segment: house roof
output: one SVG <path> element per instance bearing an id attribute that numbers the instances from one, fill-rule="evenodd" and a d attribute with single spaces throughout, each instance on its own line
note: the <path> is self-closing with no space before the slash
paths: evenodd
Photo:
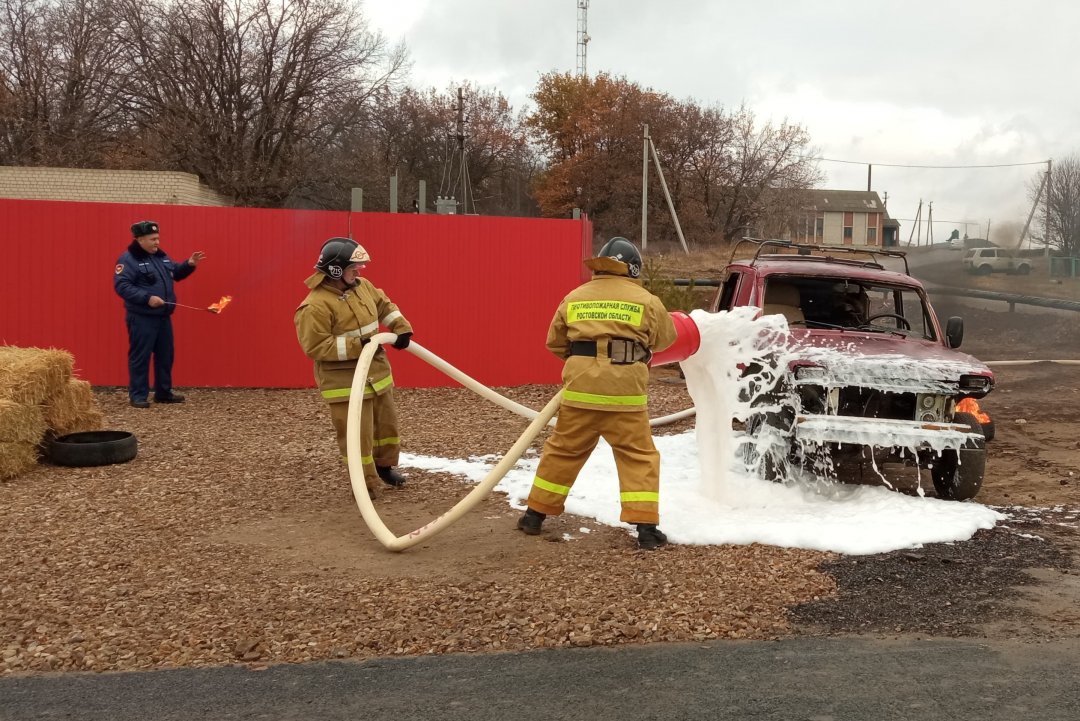
<path id="1" fill-rule="evenodd" d="M 858 191 L 814 189 L 807 191 L 808 205 L 819 211 L 842 212 L 887 212 L 881 200 L 876 191 Z"/>

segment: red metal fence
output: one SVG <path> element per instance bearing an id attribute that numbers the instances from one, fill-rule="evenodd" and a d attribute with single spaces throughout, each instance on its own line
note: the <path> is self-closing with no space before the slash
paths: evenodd
<path id="1" fill-rule="evenodd" d="M 0 344 L 65 348 L 74 355 L 79 376 L 96 385 L 127 385 L 127 341 L 122 303 L 111 287 L 114 263 L 130 242 L 130 224 L 148 218 L 160 223 L 162 248 L 177 262 L 202 249 L 208 257 L 193 275 L 176 285 L 178 302 L 203 308 L 227 294 L 234 300 L 221 315 L 179 307 L 173 316 L 177 348 L 174 382 L 178 387 L 312 387 L 312 363 L 299 351 L 292 314 L 307 292 L 302 280 L 309 275 L 325 238 L 353 235 L 374 258 L 364 274 L 393 299 L 414 326 L 416 341 L 481 382 L 494 386 L 558 382 L 560 364 L 544 347 L 547 326 L 562 296 L 582 280 L 582 258 L 591 253 L 591 222 L 571 220 L 92 203 L 0 199 Z M 390 350 L 396 384 L 407 388 L 455 384 L 410 354 Z"/>

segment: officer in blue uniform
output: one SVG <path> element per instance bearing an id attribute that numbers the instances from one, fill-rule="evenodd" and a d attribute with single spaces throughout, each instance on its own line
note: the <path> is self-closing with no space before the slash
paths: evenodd
<path id="1" fill-rule="evenodd" d="M 115 265 L 114 290 L 124 301 L 129 339 L 129 402 L 135 408 L 149 408 L 149 370 L 151 355 L 154 359 L 154 400 L 159 403 L 181 403 L 185 397 L 172 392 L 171 372 L 174 358 L 174 348 L 171 318 L 176 302 L 174 283 L 189 276 L 206 256 L 202 251 L 196 251 L 185 262 L 174 263 L 160 247 L 159 226 L 154 221 L 140 221 L 131 226 L 134 239 Z"/>

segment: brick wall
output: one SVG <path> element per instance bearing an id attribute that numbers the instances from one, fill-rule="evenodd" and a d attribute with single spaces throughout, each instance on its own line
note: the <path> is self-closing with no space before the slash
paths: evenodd
<path id="1" fill-rule="evenodd" d="M 229 199 L 213 191 L 199 181 L 197 176 L 187 173 L 171 171 L 106 170 L 41 167 L 0 166 L 0 197 L 18 199 L 167 204 L 206 206 L 231 206 Z"/>

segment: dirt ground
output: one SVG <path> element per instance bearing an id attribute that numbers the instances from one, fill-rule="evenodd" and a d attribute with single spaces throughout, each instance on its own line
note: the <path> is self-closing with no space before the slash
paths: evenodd
<path id="1" fill-rule="evenodd" d="M 247 662 L 254 665 L 331 658 L 738 638 L 772 638 L 809 634 L 864 634 L 1042 639 L 1080 636 L 1080 410 L 1080 366 L 1041 364 L 994 367 L 998 386 L 982 405 L 997 424 L 979 502 L 1000 508 L 1010 519 L 966 542 L 857 557 L 761 546 L 671 547 L 652 554 L 636 551 L 627 531 L 568 516 L 549 520 L 539 539 L 514 531 L 518 512 L 496 493 L 440 536 L 401 554 L 386 552 L 367 530 L 351 498 L 324 409 L 314 391 L 189 389 L 187 404 L 132 410 L 119 389 L 96 389 L 110 426 L 139 435 L 139 457 L 127 465 L 77 469 L 44 466 L 0 487 L 0 673 L 151 668 Z M 399 392 L 406 451 L 456 457 L 502 453 L 515 441 L 525 422 L 462 389 L 409 389 Z M 946 298 L 938 305 L 939 316 L 965 316 L 965 350 L 984 360 L 1080 358 L 1074 315 Z M 403 534 L 440 514 L 469 490 L 452 476 L 411 470 L 406 488 L 384 491 L 376 506 L 391 529 Z M 658 370 L 650 391 L 651 414 L 664 415 L 691 405 L 673 370 Z M 556 388 L 532 386 L 499 390 L 522 403 L 540 408 Z M 685 431 L 693 421 L 684 421 L 662 432 Z"/>

